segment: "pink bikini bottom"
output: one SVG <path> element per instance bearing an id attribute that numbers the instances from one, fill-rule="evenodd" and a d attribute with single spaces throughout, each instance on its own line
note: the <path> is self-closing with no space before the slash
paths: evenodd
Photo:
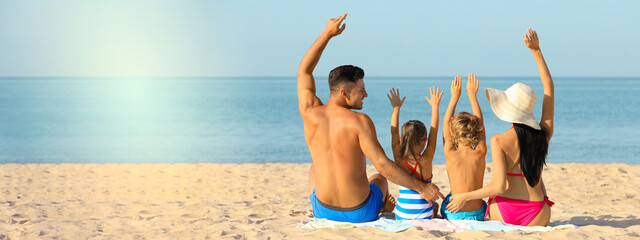
<path id="1" fill-rule="evenodd" d="M 544 197 L 544 201 L 529 201 L 525 200 L 515 199 L 494 195 L 489 198 L 488 203 L 487 209 L 485 214 L 485 218 L 487 217 L 490 211 L 490 206 L 494 198 L 496 202 L 504 222 L 506 223 L 523 226 L 527 226 L 538 214 L 544 206 L 545 203 L 549 205 L 550 207 L 554 205 L 554 202 L 550 201 L 547 196 Z"/>

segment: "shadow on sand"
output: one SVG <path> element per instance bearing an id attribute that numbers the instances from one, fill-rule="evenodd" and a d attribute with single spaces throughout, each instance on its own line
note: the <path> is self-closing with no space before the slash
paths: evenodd
<path id="1" fill-rule="evenodd" d="M 583 226 L 594 225 L 611 227 L 618 228 L 625 228 L 636 225 L 640 225 L 640 220 L 635 216 L 622 217 L 618 216 L 606 215 L 602 215 L 597 217 L 587 216 L 576 216 L 572 218 L 568 221 L 555 221 L 548 224 L 553 226 L 568 223 L 573 224 L 577 226 Z"/>

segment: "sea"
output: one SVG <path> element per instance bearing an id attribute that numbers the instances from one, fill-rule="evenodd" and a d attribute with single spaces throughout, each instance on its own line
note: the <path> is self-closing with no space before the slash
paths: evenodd
<path id="1" fill-rule="evenodd" d="M 0 78 L 0 163 L 310 163 L 311 159 L 304 137 L 303 124 L 297 108 L 296 77 L 263 77 L 233 78 Z M 547 163 L 640 163 L 640 112 L 640 78 L 612 78 L 555 77 L 555 128 L 547 159 Z M 386 95 L 391 88 L 399 88 L 401 96 L 407 97 L 400 114 L 400 122 L 416 119 L 429 124 L 432 110 L 425 99 L 431 86 L 440 87 L 444 92 L 440 106 L 440 122 L 449 102 L 451 77 L 365 77 L 365 86 L 369 95 L 364 101 L 362 112 L 370 116 L 375 124 L 378 139 L 388 156 L 392 159 L 389 128 L 392 108 Z M 540 120 L 543 91 L 540 79 L 536 77 L 480 77 L 480 89 L 478 96 L 484 117 L 487 137 L 509 130 L 510 124 L 495 117 L 484 95 L 484 88 L 506 89 L 517 81 L 532 86 L 538 97 L 538 102 L 533 114 Z M 316 77 L 317 95 L 325 103 L 329 97 L 327 77 Z M 442 134 L 440 129 L 434 164 L 444 164 Z M 464 90 L 456 111 L 472 111 Z M 490 151 L 485 160 L 491 161 Z"/>

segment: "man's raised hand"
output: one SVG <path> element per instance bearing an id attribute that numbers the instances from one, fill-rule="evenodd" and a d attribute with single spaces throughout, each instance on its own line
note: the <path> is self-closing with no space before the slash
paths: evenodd
<path id="1" fill-rule="evenodd" d="M 347 13 L 346 13 L 342 15 L 342 16 L 328 20 L 328 22 L 326 26 L 324 31 L 329 37 L 333 37 L 338 35 L 342 33 L 345 29 L 346 23 L 341 26 L 340 25 L 347 15 Z"/>

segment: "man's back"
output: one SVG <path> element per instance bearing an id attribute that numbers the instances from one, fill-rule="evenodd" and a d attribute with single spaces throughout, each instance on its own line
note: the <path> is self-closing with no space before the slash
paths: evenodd
<path id="1" fill-rule="evenodd" d="M 327 105 L 309 108 L 305 113 L 301 113 L 303 119 L 306 139 L 314 165 L 316 178 L 315 189 L 318 199 L 323 202 L 338 207 L 353 207 L 363 202 L 369 194 L 368 182 L 366 174 L 366 161 L 358 140 L 358 134 L 361 128 L 361 118 L 366 118 L 365 114 L 354 112 L 341 106 Z"/>

